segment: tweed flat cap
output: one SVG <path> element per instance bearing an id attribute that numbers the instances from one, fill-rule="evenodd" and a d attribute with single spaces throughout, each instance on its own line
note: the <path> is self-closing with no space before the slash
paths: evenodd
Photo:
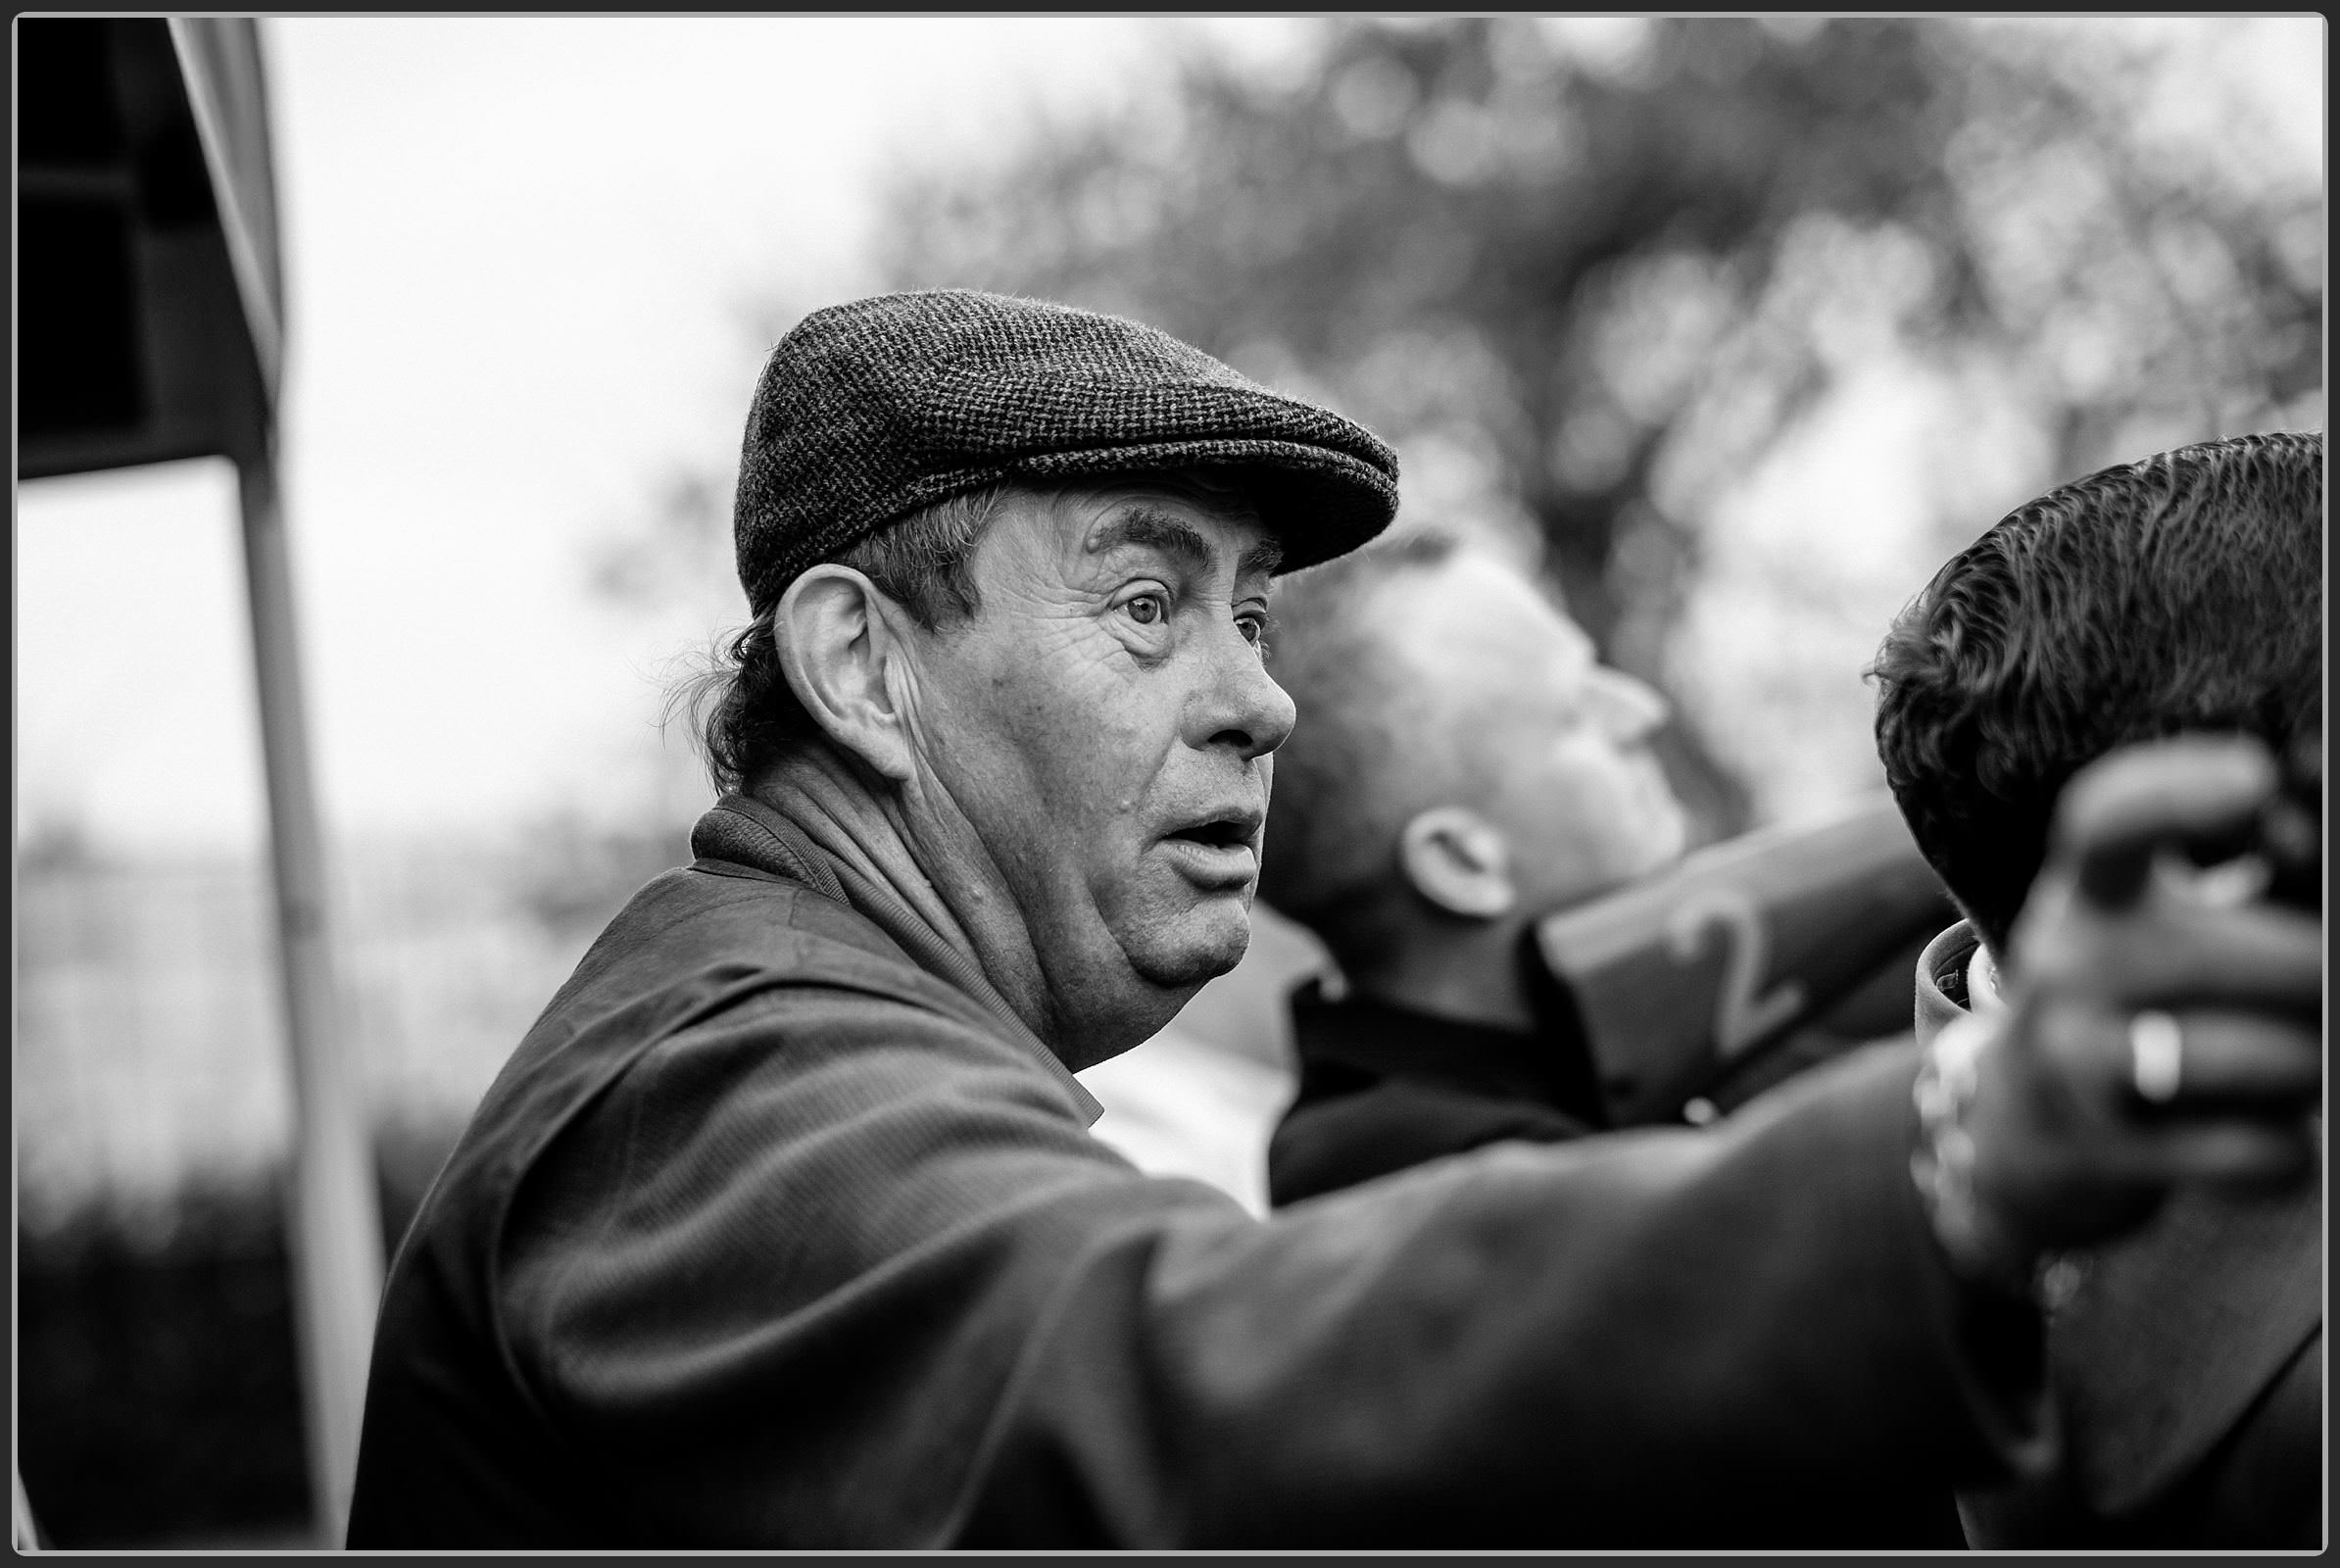
<path id="1" fill-rule="evenodd" d="M 891 520 L 951 496 L 1009 481 L 1044 481 L 1208 466 L 1234 468 L 1285 548 L 1284 570 L 1346 553 L 1384 529 L 1396 510 L 1396 455 L 1363 427 L 1325 409 L 1269 390 L 1167 333 L 1119 318 L 1028 299 L 953 290 L 887 295 L 824 309 L 805 317 L 770 353 L 749 414 L 733 517 L 739 573 L 753 609 L 761 613 L 806 566 L 837 557 Z"/>

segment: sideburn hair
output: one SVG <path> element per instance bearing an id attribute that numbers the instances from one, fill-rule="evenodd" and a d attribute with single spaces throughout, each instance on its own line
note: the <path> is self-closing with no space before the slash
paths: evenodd
<path id="1" fill-rule="evenodd" d="M 703 663 L 668 695 L 665 719 L 687 714 L 718 795 L 743 790 L 794 745 L 817 732 L 817 727 L 786 681 L 773 631 L 777 601 L 734 632 L 718 638 Z M 928 632 L 973 617 L 981 605 L 968 565 L 974 550 L 1010 489 L 999 486 L 949 497 L 907 514 L 865 538 L 835 560 L 862 573 Z"/>

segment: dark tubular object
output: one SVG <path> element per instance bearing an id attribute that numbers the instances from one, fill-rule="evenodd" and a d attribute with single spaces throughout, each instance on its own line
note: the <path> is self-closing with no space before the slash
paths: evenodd
<path id="1" fill-rule="evenodd" d="M 1664 874 L 1543 919 L 1536 928 L 1531 949 L 1561 986 L 1544 990 L 1553 1004 L 1574 1006 L 1612 1126 L 1682 1120 L 1685 1106 L 1843 997 L 1912 943 L 1956 921 L 1959 912 L 1922 857 L 1890 797 L 1880 796 L 1824 823 L 1763 830 L 1696 852 Z"/>

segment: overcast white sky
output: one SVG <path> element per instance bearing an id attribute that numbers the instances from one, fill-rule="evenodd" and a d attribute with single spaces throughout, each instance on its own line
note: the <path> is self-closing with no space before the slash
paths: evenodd
<path id="1" fill-rule="evenodd" d="M 816 303 L 860 293 L 875 173 L 893 155 L 995 142 L 1037 105 L 1067 111 L 1120 90 L 1166 63 L 1165 36 L 1194 26 L 1265 62 L 1288 57 L 1311 24 L 1288 19 L 506 19 L 305 18 L 266 21 L 290 289 L 286 473 L 323 807 L 338 833 L 489 825 L 525 811 L 620 800 L 658 704 L 658 670 L 673 632 L 628 627 L 594 605 L 583 586 L 585 545 L 648 501 L 664 468 L 734 444 L 758 356 L 741 314 L 757 297 Z M 18 821 L 68 811 L 122 847 L 256 845 L 263 821 L 231 476 L 220 465 L 184 465 L 22 486 L 17 526 Z M 2277 93 L 2320 95 L 2320 51 L 2298 48 L 2313 20 L 2250 63 Z"/>
<path id="2" fill-rule="evenodd" d="M 673 636 L 630 635 L 583 591 L 585 544 L 647 501 L 672 462 L 734 446 L 760 349 L 742 324 L 745 306 L 766 296 L 817 303 L 866 290 L 861 258 L 879 168 L 896 154 L 981 144 L 1040 106 L 1070 111 L 1118 90 L 1163 56 L 1163 35 L 1191 24 L 1106 19 L 312 19 L 265 21 L 289 278 L 290 365 L 283 446 L 320 788 L 338 832 L 487 824 L 561 803 L 594 808 L 658 710 L 658 669 Z M 67 810 L 125 848 L 257 844 L 263 821 L 231 471 L 208 462 L 39 482 L 20 488 L 17 541 L 19 821 Z M 1273 57 L 1306 24 L 1269 19 L 1207 24 L 1225 45 Z"/>

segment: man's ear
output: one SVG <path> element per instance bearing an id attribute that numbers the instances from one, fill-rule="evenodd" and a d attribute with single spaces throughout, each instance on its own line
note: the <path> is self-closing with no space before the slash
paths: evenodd
<path id="1" fill-rule="evenodd" d="M 1456 805 L 1429 808 L 1412 817 L 1400 832 L 1399 860 L 1410 885 L 1424 898 L 1450 913 L 1481 920 L 1495 919 L 1512 909 L 1518 897 L 1508 870 L 1508 844 L 1501 832 L 1473 810 Z"/>
<path id="2" fill-rule="evenodd" d="M 905 710 L 907 653 L 886 613 L 881 594 L 861 572 L 840 564 L 821 564 L 806 569 L 789 586 L 774 609 L 774 641 L 788 685 L 800 703 L 834 743 L 886 778 L 905 782 L 912 774 L 910 730 Z"/>

